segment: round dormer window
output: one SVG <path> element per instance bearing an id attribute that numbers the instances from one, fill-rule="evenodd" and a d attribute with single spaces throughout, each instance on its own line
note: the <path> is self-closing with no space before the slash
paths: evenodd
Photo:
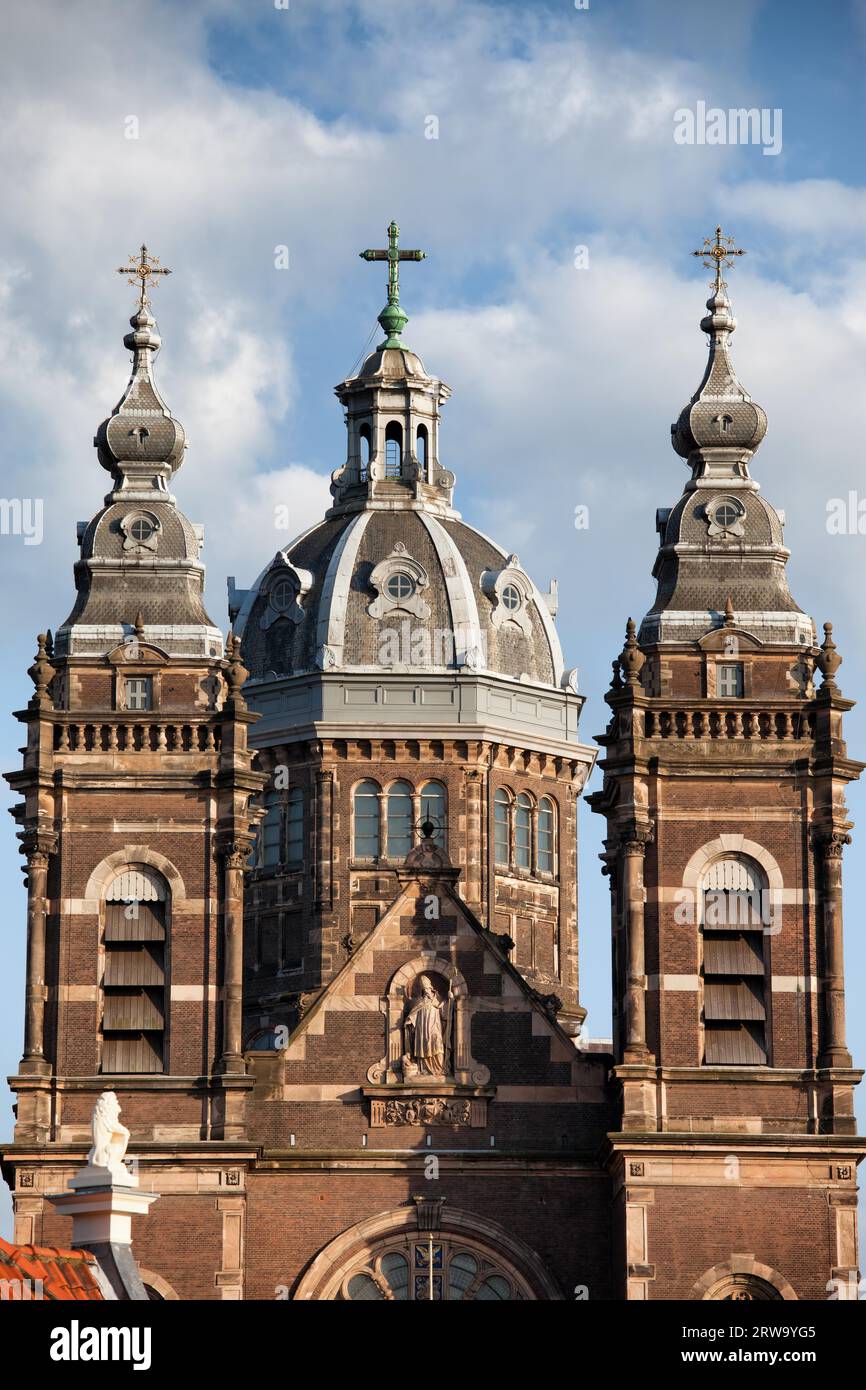
<path id="1" fill-rule="evenodd" d="M 501 602 L 503 606 L 508 612 L 513 613 L 520 608 L 522 600 L 520 592 L 516 586 L 512 584 L 508 584 L 502 589 L 501 596 Z"/>
<path id="2" fill-rule="evenodd" d="M 398 572 L 389 576 L 384 585 L 384 590 L 390 599 L 399 603 L 409 598 L 415 592 L 415 583 L 409 575 L 403 572 Z"/>
<path id="3" fill-rule="evenodd" d="M 273 587 L 270 593 L 270 603 L 277 612 L 286 612 L 294 606 L 296 595 L 295 587 L 287 579 L 279 579 Z"/>
<path id="4" fill-rule="evenodd" d="M 129 533 L 133 540 L 138 543 L 144 543 L 150 540 L 156 529 L 152 521 L 147 518 L 139 517 L 132 522 L 129 528 Z"/>
<path id="5" fill-rule="evenodd" d="M 731 501 L 722 501 L 713 511 L 713 520 L 720 529 L 728 529 L 732 527 L 740 520 L 741 510 Z"/>

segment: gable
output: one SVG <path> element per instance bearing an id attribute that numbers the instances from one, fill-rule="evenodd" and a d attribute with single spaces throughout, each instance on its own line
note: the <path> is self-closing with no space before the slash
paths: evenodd
<path id="1" fill-rule="evenodd" d="M 345 1126 L 357 1134 L 360 1119 L 374 1128 L 444 1126 L 486 1129 L 491 1107 L 516 1106 L 538 1114 L 541 1108 L 607 1104 L 603 1061 L 581 1053 L 445 880 L 426 884 L 414 878 L 302 1019 L 279 1058 L 279 1077 L 268 1067 L 271 1099 L 305 1105 L 340 1105 Z M 534 1125 L 528 1112 L 519 1128 L 531 1131 Z M 340 1130 L 337 1122 L 326 1130 L 332 1136 Z"/>

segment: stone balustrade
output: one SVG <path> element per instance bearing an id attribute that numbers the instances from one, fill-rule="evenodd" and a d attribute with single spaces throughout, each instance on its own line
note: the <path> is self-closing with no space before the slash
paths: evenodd
<path id="1" fill-rule="evenodd" d="M 696 709 L 690 706 L 646 709 L 644 713 L 644 736 L 651 739 L 712 740 L 745 740 L 775 742 L 794 742 L 812 737 L 814 732 L 814 713 L 801 710 L 781 710 L 758 706 L 744 708 L 739 704 L 715 705 Z"/>
<path id="2" fill-rule="evenodd" d="M 218 751 L 221 744 L 221 730 L 210 722 L 195 723 L 148 720 L 100 722 L 76 722 L 72 720 L 54 724 L 54 750 L 59 753 L 106 752 L 132 753 L 141 752 L 193 753 Z"/>

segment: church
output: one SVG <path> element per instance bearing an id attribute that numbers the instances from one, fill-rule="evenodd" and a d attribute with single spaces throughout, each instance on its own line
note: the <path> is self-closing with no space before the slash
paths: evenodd
<path id="1" fill-rule="evenodd" d="M 719 229 L 700 254 L 714 275 L 701 327 L 710 349 L 702 381 L 672 427 L 672 446 L 687 470 L 681 497 L 657 512 L 656 596 L 644 618 L 611 637 L 610 721 L 595 741 L 580 726 L 583 698 L 556 631 L 557 585 L 541 590 L 515 554 L 460 518 L 442 413 L 451 391 L 405 342 L 399 267 L 425 253 L 402 248 L 393 222 L 386 247 L 361 254 L 388 267 L 381 342 L 336 390 L 348 437 L 325 517 L 271 558 L 247 589 L 229 579 L 229 638 L 204 607 L 203 531 L 182 513 L 172 491 L 186 439 L 154 381 L 160 339 L 147 292 L 164 272 L 144 248 L 129 266 L 139 297 L 124 344 L 133 358 L 129 383 L 93 441 L 111 487 L 91 521 L 80 523 L 70 615 L 36 643 L 22 767 L 8 774 L 27 881 L 25 1028 L 13 1140 L 0 1151 L 20 1244 L 69 1246 L 70 1222 L 49 1201 L 84 1163 L 95 1102 L 112 1091 L 121 1103 L 141 1188 L 160 1197 L 135 1226 L 134 1253 L 147 1297 L 157 1300 L 819 1300 L 851 1296 L 857 1276 L 855 1071 L 845 1040 L 841 857 L 850 837 L 844 789 L 865 767 L 845 750 L 838 655 L 829 622 L 820 634 L 789 591 L 783 513 L 763 497 L 750 467 L 768 424 L 732 366 L 734 319 L 723 273 L 739 252 Z M 604 819 L 611 920 L 583 930 L 611 933 L 613 1039 L 588 1040 L 578 967 L 577 807 L 596 760 L 590 808 Z"/>

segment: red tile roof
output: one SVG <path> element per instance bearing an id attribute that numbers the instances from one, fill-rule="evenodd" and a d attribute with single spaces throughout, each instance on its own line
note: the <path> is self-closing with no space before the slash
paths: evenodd
<path id="1" fill-rule="evenodd" d="M 24 1245 L 13 1245 L 0 1238 L 0 1299 L 28 1299 L 101 1301 L 103 1297 L 95 1274 L 96 1264 L 95 1257 L 88 1251 Z"/>

